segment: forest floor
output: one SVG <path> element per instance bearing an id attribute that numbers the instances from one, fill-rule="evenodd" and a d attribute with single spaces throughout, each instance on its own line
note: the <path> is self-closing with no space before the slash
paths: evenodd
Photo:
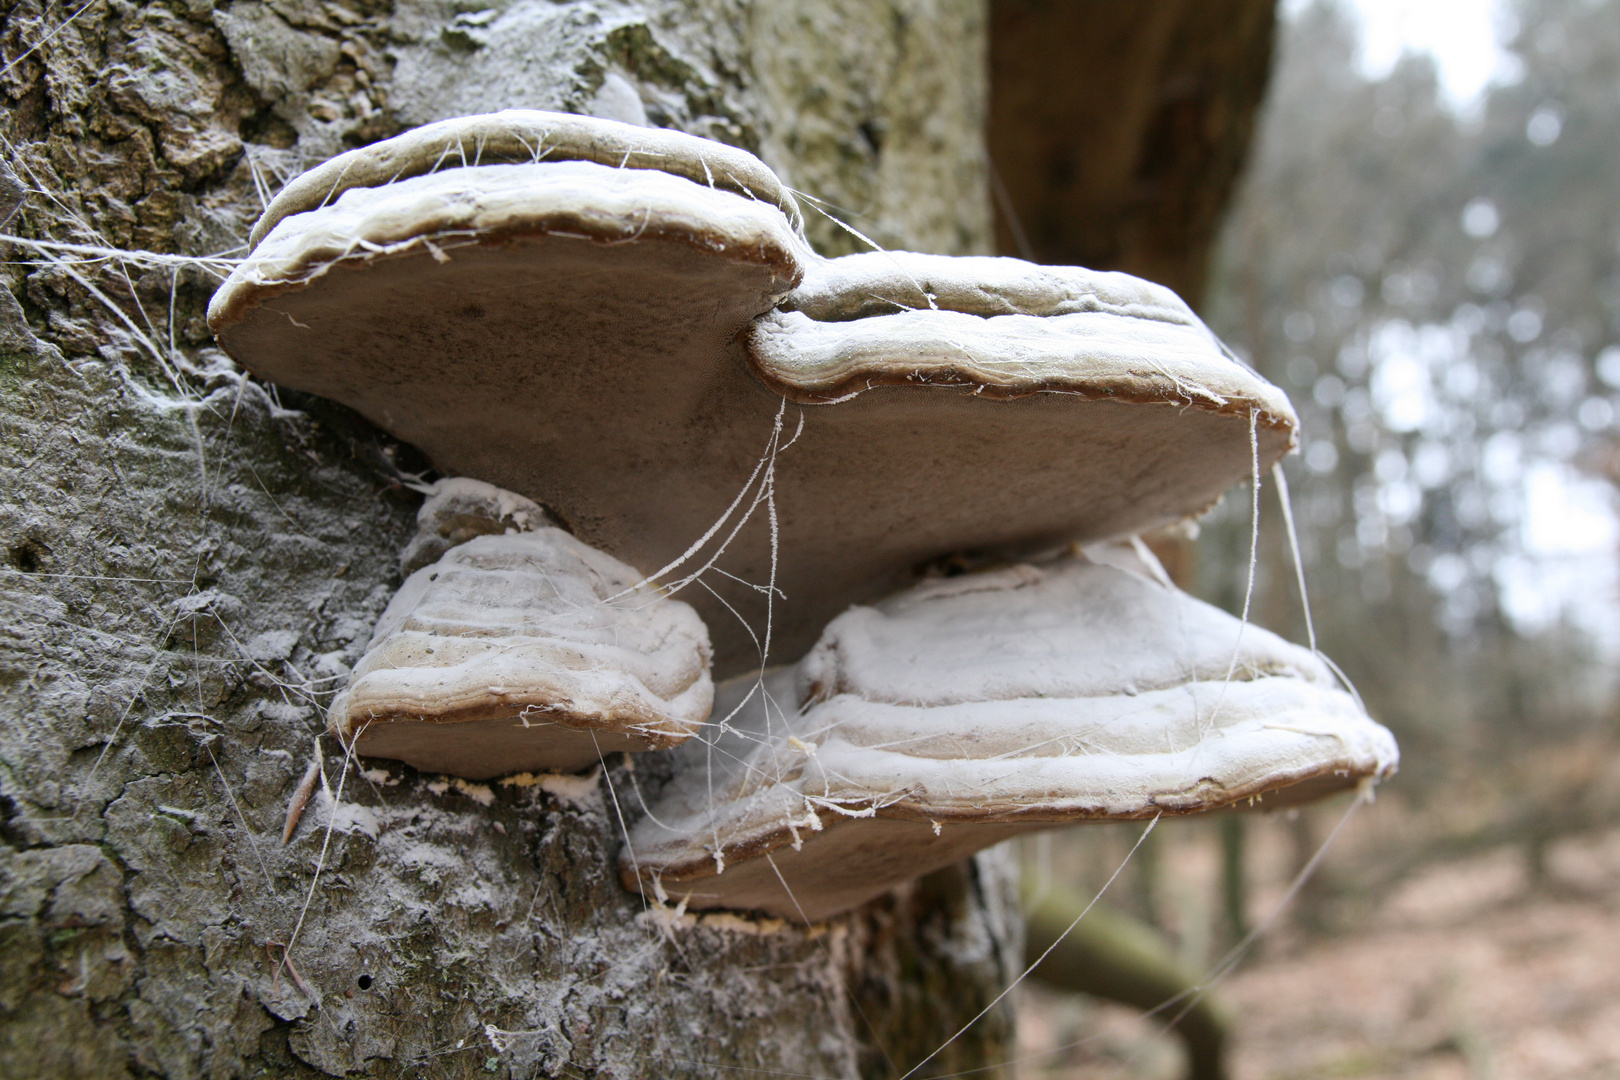
<path id="1" fill-rule="evenodd" d="M 1398 1080 L 1620 1080 L 1620 831 L 1562 840 L 1551 850 L 1546 881 L 1531 885 L 1520 850 L 1504 849 L 1436 867 L 1404 881 L 1349 931 L 1329 936 L 1274 932 L 1258 955 L 1219 987 L 1218 996 L 1234 1019 L 1232 1080 L 1316 1080 L 1320 1078 L 1388 1078 Z M 1020 1027 L 1030 1080 L 1170 1080 L 1182 1074 L 1178 1046 L 1130 1011 L 1035 990 L 1026 996 Z M 1054 1053 L 1055 1048 L 1083 1039 L 1082 1045 Z"/>

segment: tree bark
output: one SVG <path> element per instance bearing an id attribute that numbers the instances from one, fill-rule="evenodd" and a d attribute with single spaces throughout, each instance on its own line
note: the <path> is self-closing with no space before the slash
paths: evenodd
<path id="1" fill-rule="evenodd" d="M 658 755 L 612 761 L 599 779 L 539 786 L 471 785 L 376 762 L 346 763 L 322 716 L 399 580 L 397 557 L 419 499 L 401 481 L 424 463 L 343 408 L 247 379 L 211 346 L 202 315 L 217 278 L 202 256 L 235 251 L 278 183 L 337 152 L 437 118 L 508 107 L 560 108 L 672 126 L 746 147 L 881 243 L 960 254 L 990 250 L 984 143 L 986 16 L 977 0 L 827 0 L 755 6 L 738 0 L 492 0 L 488 10 L 449 0 L 181 0 L 48 5 L 26 0 L 0 14 L 3 155 L 29 189 L 13 235 L 108 250 L 108 257 L 8 242 L 0 307 L 0 945 L 0 1075 L 21 1077 L 458 1076 L 718 1076 L 738 1068 L 799 1075 L 898 1076 L 946 1041 L 1014 977 L 1021 947 L 1010 868 L 997 853 L 917 883 L 816 931 L 725 917 L 648 913 L 613 874 L 623 828 L 661 779 Z M 1006 1001 L 917 1075 L 981 1068 L 1012 1057 Z M 287 808 L 312 760 L 324 770 L 290 842 L 281 843 Z M 829 253 L 858 247 L 851 234 L 812 212 L 811 237 Z M 178 261 L 111 255 L 117 250 L 188 256 Z"/>

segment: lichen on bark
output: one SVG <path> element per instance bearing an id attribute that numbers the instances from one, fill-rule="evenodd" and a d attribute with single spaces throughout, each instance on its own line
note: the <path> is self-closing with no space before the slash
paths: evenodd
<path id="1" fill-rule="evenodd" d="M 420 122 L 491 108 L 641 109 L 647 119 L 754 148 L 797 184 L 870 217 L 882 239 L 925 250 L 982 251 L 987 240 L 982 138 L 982 7 L 960 0 L 804 4 L 797 22 L 738 1 L 453 3 L 290 0 L 53 5 L 27 0 L 0 14 L 0 150 L 30 190 L 9 231 L 22 239 L 185 256 L 193 262 L 102 258 L 7 242 L 0 303 L 0 967 L 0 1076 L 711 1076 L 731 1067 L 841 1076 L 896 1076 L 964 1025 L 1015 973 L 1019 933 L 1006 863 L 991 855 L 913 886 L 821 931 L 649 915 L 613 874 L 624 823 L 661 779 L 657 757 L 613 761 L 590 786 L 469 785 L 343 757 L 321 715 L 398 582 L 397 559 L 419 498 L 406 484 L 426 463 L 350 412 L 247 379 L 211 346 L 201 313 L 215 282 L 202 256 L 237 252 L 265 197 L 297 169 Z M 1010 1019 L 1003 1005 L 918 1075 L 940 1074 L 1009 1058 Z M 309 760 L 319 757 L 325 777 L 290 843 L 280 843 L 286 805 Z M 885 73 L 859 88 L 808 24 L 833 31 Z M 942 70 L 962 73 L 920 130 L 913 100 Z M 814 236 L 837 250 L 847 235 L 818 217 Z M 813 85 L 821 104 L 798 109 Z"/>

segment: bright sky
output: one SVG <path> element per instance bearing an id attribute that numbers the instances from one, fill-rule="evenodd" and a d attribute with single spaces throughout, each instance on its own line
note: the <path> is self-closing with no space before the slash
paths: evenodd
<path id="1" fill-rule="evenodd" d="M 1587 628 L 1610 653 L 1620 653 L 1620 639 L 1613 615 L 1617 581 L 1614 554 L 1620 533 L 1610 491 L 1605 483 L 1582 475 L 1565 463 L 1546 460 L 1528 464 L 1523 476 L 1518 552 L 1499 561 L 1495 573 L 1506 609 L 1520 628 L 1531 631 L 1553 625 L 1562 615 Z M 1513 60 L 1497 43 L 1514 32 L 1513 16 L 1502 0 L 1339 0 L 1361 23 L 1362 38 L 1358 64 L 1367 78 L 1385 77 L 1405 53 L 1430 53 L 1435 60 L 1443 92 L 1460 114 L 1472 114 L 1482 103 L 1482 94 L 1491 83 L 1511 83 L 1517 78 Z M 1302 8 L 1311 0 L 1285 0 L 1285 12 Z M 1416 408 L 1424 402 L 1415 398 L 1409 404 Z"/>
<path id="2" fill-rule="evenodd" d="M 1404 52 L 1428 52 L 1435 58 L 1443 90 L 1456 108 L 1465 111 L 1476 102 L 1491 79 L 1506 76 L 1503 53 L 1498 47 L 1498 35 L 1511 17 L 1497 0 L 1344 0 L 1346 8 L 1359 17 L 1363 31 L 1361 66 L 1366 75 L 1377 78 L 1389 73 Z"/>

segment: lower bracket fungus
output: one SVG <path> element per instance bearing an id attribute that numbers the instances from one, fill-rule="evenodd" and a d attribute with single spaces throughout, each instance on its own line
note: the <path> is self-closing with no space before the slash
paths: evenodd
<path id="1" fill-rule="evenodd" d="M 437 486 L 401 565 L 408 574 L 330 717 L 356 750 L 474 779 L 521 771 L 582 769 L 610 751 L 675 747 L 674 777 L 633 832 L 621 865 L 626 885 L 689 903 L 819 920 L 1015 833 L 1072 821 L 1140 818 L 1318 795 L 1390 774 L 1397 750 L 1317 656 L 1178 593 L 1127 545 L 1033 557 L 1071 543 L 1095 544 L 1194 516 L 1294 447 L 1298 422 L 1285 396 L 1234 356 L 1170 290 L 1124 275 L 1004 259 L 880 252 L 827 260 L 809 249 L 792 195 L 758 158 L 700 138 L 580 117 L 523 111 L 447 120 L 343 155 L 290 182 L 254 228 L 252 250 L 212 299 L 208 321 L 225 351 L 262 378 L 340 401 L 421 450 L 450 480 Z M 951 556 L 1017 563 L 948 580 L 928 580 L 925 568 Z M 799 664 L 755 679 L 732 676 L 807 651 Z"/>
<path id="2" fill-rule="evenodd" d="M 362 755 L 400 759 L 420 769 L 477 779 L 525 771 L 573 771 L 597 762 L 604 753 L 672 747 L 692 735 L 707 717 L 713 697 L 707 629 L 690 607 L 644 584 L 636 571 L 549 524 L 543 510 L 528 500 L 477 481 L 443 481 L 419 514 L 420 531 L 405 557 L 451 543 L 438 559 L 411 573 L 386 610 L 366 651 L 329 711 L 329 724 Z M 497 532 L 504 521 L 521 523 L 527 531 Z"/>
<path id="3" fill-rule="evenodd" d="M 633 831 L 620 867 L 627 886 L 685 901 L 688 907 L 750 909 L 813 922 L 851 908 L 891 887 L 1021 832 L 1077 821 L 1139 819 L 1217 809 L 1256 799 L 1271 805 L 1321 795 L 1392 774 L 1399 755 L 1388 732 L 1369 718 L 1316 655 L 1179 592 L 1115 551 L 1094 551 L 924 583 L 871 607 L 854 607 L 831 623 L 814 649 L 795 667 L 721 686 L 712 731 L 680 748 L 676 778 Z"/>

